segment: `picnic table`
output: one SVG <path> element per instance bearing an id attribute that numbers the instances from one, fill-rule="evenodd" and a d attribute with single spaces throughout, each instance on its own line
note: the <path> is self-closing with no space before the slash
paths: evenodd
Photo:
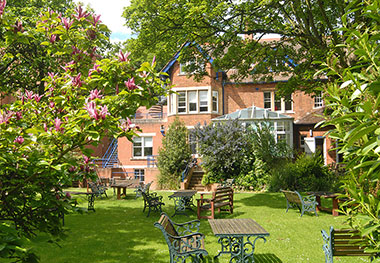
<path id="1" fill-rule="evenodd" d="M 169 196 L 169 199 L 173 199 L 174 201 L 175 209 L 175 214 L 174 212 L 173 217 L 177 214 L 182 214 L 187 215 L 186 213 L 186 209 L 188 209 L 192 210 L 191 206 L 194 206 L 193 201 L 193 196 L 198 192 L 194 190 L 178 190 L 173 193 L 173 194 Z"/>
<path id="2" fill-rule="evenodd" d="M 121 199 L 121 188 L 123 191 L 123 195 L 126 196 L 126 189 L 129 188 L 136 188 L 139 184 L 139 179 L 132 179 L 128 180 L 116 180 L 109 186 L 115 189 L 116 187 L 117 191 L 117 199 Z"/>
<path id="3" fill-rule="evenodd" d="M 318 191 L 314 192 L 307 192 L 307 194 L 311 194 L 316 196 L 317 207 L 317 211 L 324 211 L 331 212 L 333 216 L 337 216 L 339 215 L 338 210 L 339 209 L 338 205 L 339 199 L 337 198 L 340 194 L 330 192 L 322 191 Z M 329 199 L 332 199 L 332 210 L 331 208 L 323 207 L 321 204 L 321 197 Z"/>
<path id="4" fill-rule="evenodd" d="M 266 243 L 266 237 L 270 235 L 266 230 L 255 221 L 249 218 L 243 219 L 208 219 L 210 225 L 214 234 L 214 235 L 218 237 L 218 241 L 221 245 L 221 251 L 214 258 L 218 257 L 222 254 L 230 254 L 231 256 L 230 262 L 244 263 L 249 261 L 254 262 L 254 256 L 255 244 L 258 239 L 263 239 Z"/>

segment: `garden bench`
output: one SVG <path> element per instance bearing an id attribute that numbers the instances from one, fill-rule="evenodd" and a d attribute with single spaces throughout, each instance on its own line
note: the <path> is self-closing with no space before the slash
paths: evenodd
<path id="1" fill-rule="evenodd" d="M 362 242 L 363 238 L 359 234 L 358 230 L 349 229 L 345 229 L 337 230 L 330 226 L 330 232 L 329 234 L 324 230 L 321 231 L 322 235 L 324 241 L 323 248 L 325 255 L 325 263 L 333 263 L 333 256 L 367 256 L 371 257 L 371 262 L 374 254 L 368 253 L 364 251 L 365 247 Z"/>
<path id="2" fill-rule="evenodd" d="M 152 181 L 149 183 L 144 185 L 140 184 L 138 185 L 136 190 L 134 191 L 136 194 L 135 199 L 137 199 L 137 198 L 142 196 L 142 192 L 148 193 L 149 195 L 149 191 L 151 184 L 154 182 Z"/>
<path id="3" fill-rule="evenodd" d="M 208 252 L 204 248 L 204 234 L 199 233 L 200 220 L 195 220 L 180 224 L 174 222 L 169 218 L 167 214 L 161 212 L 161 218 L 153 225 L 161 230 L 167 243 L 169 249 L 170 259 L 170 263 L 179 262 L 189 262 L 185 259 L 190 258 L 192 262 L 199 262 L 203 257 L 208 255 Z"/>
<path id="4" fill-rule="evenodd" d="M 301 213 L 301 217 L 303 216 L 304 212 L 315 212 L 315 215 L 318 216 L 317 214 L 316 207 L 318 203 L 317 204 L 316 198 L 314 195 L 310 195 L 303 197 L 296 191 L 281 190 L 279 191 L 283 192 L 287 202 L 287 208 L 286 212 L 288 212 L 288 208 L 296 206 L 299 209 Z"/>
<path id="5" fill-rule="evenodd" d="M 107 188 L 104 186 L 100 184 L 92 182 L 88 182 L 88 184 L 90 188 L 92 193 L 97 197 L 104 195 L 107 197 L 108 197 L 106 192 Z"/>
<path id="6" fill-rule="evenodd" d="M 148 217 L 149 217 L 151 210 L 158 211 L 162 212 L 162 205 L 166 205 L 162 202 L 162 196 L 159 196 L 155 193 L 151 193 L 141 192 L 142 196 L 143 196 L 144 204 L 143 213 L 145 210 L 147 206 L 149 210 L 147 216 Z"/>
<path id="7" fill-rule="evenodd" d="M 205 199 L 203 198 L 203 194 L 201 195 L 201 199 L 197 199 L 197 213 L 198 219 L 203 218 L 214 219 L 215 213 L 215 209 L 218 209 L 218 212 L 225 211 L 229 211 L 232 215 L 233 211 L 233 189 L 230 187 L 219 187 L 214 191 L 212 193 L 212 198 L 210 199 Z M 201 216 L 201 212 L 205 210 L 210 210 L 211 212 L 211 216 Z M 221 207 L 229 207 L 227 208 L 221 209 L 223 208 Z"/>

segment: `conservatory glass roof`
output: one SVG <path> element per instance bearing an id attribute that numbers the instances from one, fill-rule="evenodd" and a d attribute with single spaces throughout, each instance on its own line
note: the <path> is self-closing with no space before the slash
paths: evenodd
<path id="1" fill-rule="evenodd" d="M 294 118 L 281 113 L 271 111 L 267 109 L 260 108 L 255 106 L 239 110 L 235 112 L 228 114 L 212 119 L 212 121 L 219 121 L 236 119 L 243 120 L 259 121 L 268 120 L 293 120 Z"/>

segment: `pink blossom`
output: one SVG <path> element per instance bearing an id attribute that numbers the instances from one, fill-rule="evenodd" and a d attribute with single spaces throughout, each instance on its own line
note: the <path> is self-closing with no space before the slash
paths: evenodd
<path id="1" fill-rule="evenodd" d="M 18 120 L 22 119 L 22 113 L 20 112 L 16 112 L 16 119 Z"/>
<path id="2" fill-rule="evenodd" d="M 71 166 L 69 169 L 69 172 L 73 172 L 77 169 L 76 168 L 75 166 Z"/>
<path id="3" fill-rule="evenodd" d="M 15 143 L 22 144 L 24 142 L 24 138 L 22 136 L 18 136 L 14 141 Z"/>
<path id="4" fill-rule="evenodd" d="M 62 123 L 62 121 L 57 117 L 56 119 L 55 117 L 54 127 L 55 125 L 55 130 L 59 132 L 63 132 L 64 128 L 61 127 Z"/>
<path id="5" fill-rule="evenodd" d="M 34 94 L 33 97 L 37 103 L 38 102 L 39 102 L 43 96 L 43 95 Z"/>
<path id="6" fill-rule="evenodd" d="M 81 52 L 81 51 L 78 47 L 74 46 L 72 46 L 73 51 L 72 54 L 73 55 L 82 53 Z"/>
<path id="7" fill-rule="evenodd" d="M 59 73 L 48 72 L 48 76 L 50 77 L 52 81 L 54 81 L 58 74 Z"/>
<path id="8" fill-rule="evenodd" d="M 75 61 L 71 61 L 67 63 L 66 63 L 64 67 L 61 66 L 66 72 L 70 70 L 71 71 L 75 70 L 73 69 L 73 65 L 75 65 Z"/>
<path id="9" fill-rule="evenodd" d="M 32 100 L 34 96 L 33 91 L 29 91 L 27 90 L 26 89 L 25 94 L 28 100 Z"/>
<path id="10" fill-rule="evenodd" d="M 69 20 L 71 19 L 63 17 L 61 20 L 63 23 L 66 30 L 69 30 L 73 23 L 74 22 Z"/>
<path id="11" fill-rule="evenodd" d="M 49 102 L 49 107 L 52 108 L 56 107 L 55 106 L 55 103 L 52 101 Z"/>
<path id="12" fill-rule="evenodd" d="M 118 55 L 119 61 L 127 61 L 127 62 L 129 61 L 128 57 L 131 53 L 129 52 L 125 54 L 122 54 L 124 53 L 120 50 L 119 54 Z"/>
<path id="13" fill-rule="evenodd" d="M 94 71 L 98 72 L 99 73 L 100 72 L 99 65 L 98 64 L 94 64 L 94 67 L 93 68 L 89 70 L 88 77 L 90 77 Z"/>
<path id="14" fill-rule="evenodd" d="M 9 121 L 13 115 L 14 113 L 15 112 L 9 111 L 3 110 L 5 111 L 1 114 L 0 115 L 0 124 L 5 123 L 9 123 Z"/>
<path id="15" fill-rule="evenodd" d="M 77 14 L 78 15 L 74 15 L 74 17 L 78 19 L 79 21 L 79 19 L 88 17 L 90 15 L 85 11 L 83 11 L 82 6 L 79 5 L 75 10 Z"/>
<path id="16" fill-rule="evenodd" d="M 127 81 L 124 82 L 126 87 L 131 91 L 132 90 L 134 90 L 138 88 L 139 87 L 135 84 L 134 79 L 133 77 Z"/>
<path id="17" fill-rule="evenodd" d="M 22 22 L 23 21 L 17 20 L 14 26 L 13 24 L 12 27 L 13 27 L 15 32 L 22 32 L 23 30 Z"/>
<path id="18" fill-rule="evenodd" d="M 6 5 L 6 0 L 2 1 L 0 1 L 0 15 L 1 17 L 3 13 Z"/>
<path id="19" fill-rule="evenodd" d="M 95 90 L 90 91 L 90 95 L 89 99 L 92 100 L 96 99 L 97 98 L 101 99 L 102 97 L 102 95 L 100 95 L 100 90 L 99 92 L 96 88 Z"/>
<path id="20" fill-rule="evenodd" d="M 75 77 L 70 77 L 72 81 L 72 84 L 75 86 L 81 87 L 83 82 L 80 80 L 81 76 L 81 73 L 80 73 Z"/>
<path id="21" fill-rule="evenodd" d="M 119 87 L 117 83 L 116 86 L 116 94 L 119 94 Z"/>
<path id="22" fill-rule="evenodd" d="M 92 19 L 93 17 L 93 23 L 91 23 L 95 26 L 98 25 L 96 24 L 101 22 L 100 19 L 101 15 L 97 15 L 93 14 Z"/>
<path id="23" fill-rule="evenodd" d="M 103 120 L 105 119 L 107 115 L 111 115 L 110 114 L 108 111 L 108 109 L 106 105 L 105 106 L 101 106 L 100 109 L 100 115 Z"/>
<path id="24" fill-rule="evenodd" d="M 45 124 L 44 122 L 43 127 L 45 132 L 49 131 L 48 130 L 46 122 Z"/>
<path id="25" fill-rule="evenodd" d="M 122 130 L 126 132 L 130 130 L 131 130 L 132 126 L 132 124 L 131 120 L 127 117 L 127 119 L 122 122 L 121 126 Z"/>
<path id="26" fill-rule="evenodd" d="M 100 117 L 98 112 L 96 108 L 96 103 L 93 101 L 91 101 L 86 104 L 85 108 L 88 112 L 91 118 L 95 118 L 93 119 L 98 120 L 99 118 Z"/>
<path id="27" fill-rule="evenodd" d="M 154 56 L 152 61 L 151 65 L 154 66 L 156 60 L 156 56 Z"/>
<path id="28" fill-rule="evenodd" d="M 83 156 L 85 165 L 86 164 L 88 164 L 90 160 L 88 156 L 84 155 Z"/>

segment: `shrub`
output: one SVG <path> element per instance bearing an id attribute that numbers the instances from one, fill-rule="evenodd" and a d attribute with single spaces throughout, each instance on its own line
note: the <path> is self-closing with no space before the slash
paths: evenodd
<path id="1" fill-rule="evenodd" d="M 188 135 L 188 131 L 183 122 L 176 118 L 169 128 L 165 136 L 162 141 L 162 148 L 159 149 L 158 166 L 160 173 L 158 177 L 158 183 L 161 188 L 176 189 L 179 187 L 182 172 L 185 168 L 187 163 L 189 163 L 191 159 L 191 152 L 190 147 L 187 141 Z"/>
<path id="2" fill-rule="evenodd" d="M 289 162 L 282 166 L 279 166 L 273 170 L 273 174 L 270 181 L 270 191 L 277 191 L 281 189 L 285 189 L 301 191 L 330 191 L 336 189 L 337 185 L 337 178 L 336 174 L 329 170 L 329 168 L 323 164 L 323 159 L 318 153 L 310 156 L 303 154 L 298 157 L 294 162 Z"/>

